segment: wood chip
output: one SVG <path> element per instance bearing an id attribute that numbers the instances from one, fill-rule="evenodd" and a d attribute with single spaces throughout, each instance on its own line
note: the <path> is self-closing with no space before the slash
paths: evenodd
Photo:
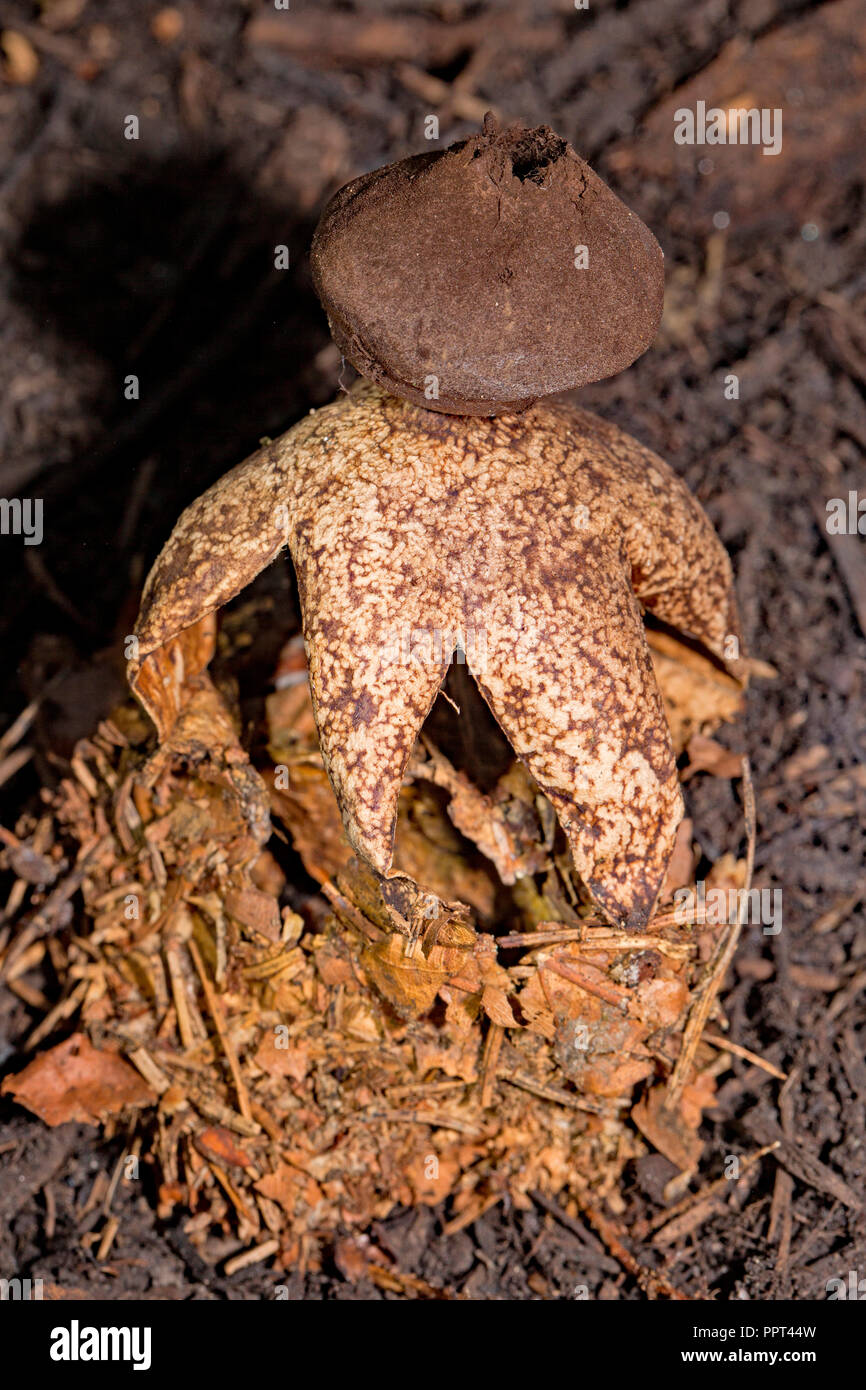
<path id="1" fill-rule="evenodd" d="M 230 1277 L 242 1270 L 269 1259 L 279 1251 L 280 1245 L 279 1240 L 274 1238 L 263 1242 L 227 1260 L 223 1266 L 224 1274 Z"/>
<path id="2" fill-rule="evenodd" d="M 190 939 L 187 945 L 200 978 L 210 1012 L 229 1065 L 236 1091 L 240 1112 L 245 1120 L 252 1121 L 249 1097 L 236 1054 L 229 1038 L 222 1014 L 222 1007 L 205 969 L 201 956 L 194 940 Z"/>

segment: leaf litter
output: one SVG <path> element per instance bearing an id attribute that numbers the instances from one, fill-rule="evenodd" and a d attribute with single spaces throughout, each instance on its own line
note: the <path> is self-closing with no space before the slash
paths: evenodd
<path id="1" fill-rule="evenodd" d="M 385 879 L 352 853 L 319 751 L 310 692 L 296 637 L 283 646 L 254 770 L 237 736 L 237 712 L 207 671 L 217 642 L 213 615 L 163 645 L 151 666 L 150 698 L 170 730 L 157 748 L 138 708 L 126 701 L 77 750 L 72 773 L 50 800 L 52 856 L 63 852 L 84 902 L 85 922 L 70 935 L 66 914 L 45 922 L 36 947 L 56 954 L 64 995 L 29 1042 L 38 1057 L 6 1086 L 50 1122 L 130 1114 L 156 1179 L 162 1216 L 181 1211 L 193 1242 L 222 1229 L 279 1266 L 316 1268 L 323 1242 L 339 1230 L 363 1232 L 398 1206 L 449 1205 L 451 1224 L 466 1225 L 501 1201 L 527 1210 L 541 1193 L 570 1215 L 616 1209 L 624 1166 L 653 1144 L 692 1172 L 699 1158 L 698 1124 L 726 1062 L 718 1047 L 697 1039 L 681 1098 L 665 1111 L 666 1089 L 688 1026 L 690 992 L 720 944 L 720 926 L 685 921 L 664 903 L 638 934 L 610 927 L 571 865 L 549 803 L 516 759 L 485 793 L 424 732 L 400 790 L 393 875 Z M 718 675 L 709 661 L 704 671 L 678 671 L 665 709 L 680 753 L 685 730 L 715 731 L 718 721 L 700 717 L 701 702 Z M 70 1041 L 39 1051 L 54 1026 L 72 1019 L 91 1068 L 64 1105 L 51 1088 Z M 296 847 L 319 892 L 287 905 L 286 880 L 268 835 L 268 813 Z M 125 1079 L 106 1104 L 105 1072 L 118 1065 Z M 717 1033 L 726 1023 L 715 994 L 708 1015 Z M 33 887 L 35 917 L 48 890 Z M 666 662 L 655 671 L 667 699 Z M 665 1113 L 664 1134 L 646 1116 Z M 243 608 L 233 638 L 243 641 Z"/>

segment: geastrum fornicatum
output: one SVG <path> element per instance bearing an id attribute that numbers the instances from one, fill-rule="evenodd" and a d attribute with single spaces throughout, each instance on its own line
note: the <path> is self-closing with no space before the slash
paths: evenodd
<path id="1" fill-rule="evenodd" d="M 324 761 L 355 853 L 383 877 L 391 870 L 398 792 L 412 749 L 458 648 L 512 747 L 555 808 L 580 876 L 603 913 L 617 925 L 640 929 L 648 920 L 663 883 L 683 808 L 670 735 L 643 628 L 642 609 L 693 638 L 738 675 L 738 626 L 729 560 L 701 507 L 666 464 L 619 429 L 586 412 L 537 398 L 623 369 L 651 343 L 662 311 L 662 254 L 653 238 L 564 141 L 547 128 L 498 130 L 489 119 L 480 135 L 441 153 L 418 156 L 360 178 L 336 195 L 322 217 L 313 248 L 313 274 L 340 348 L 366 378 L 230 472 L 185 511 L 148 577 L 138 624 L 133 684 L 147 704 L 142 669 L 159 647 L 237 594 L 288 544 L 298 576 L 313 701 Z"/>

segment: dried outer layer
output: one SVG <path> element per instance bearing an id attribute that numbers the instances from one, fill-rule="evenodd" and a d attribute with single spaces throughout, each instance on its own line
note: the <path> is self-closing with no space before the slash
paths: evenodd
<path id="1" fill-rule="evenodd" d="M 653 236 L 564 140 L 547 127 L 498 130 L 488 118 L 483 133 L 439 153 L 421 154 L 364 175 L 339 191 L 325 209 L 313 240 L 310 268 L 338 347 L 360 373 L 405 399 L 445 413 L 490 415 L 523 408 L 536 398 L 610 376 L 624 369 L 651 344 L 659 325 L 663 296 L 663 254 Z"/>
<path id="2" fill-rule="evenodd" d="M 617 923 L 637 927 L 648 919 L 663 880 L 682 806 L 670 737 L 643 630 L 640 602 L 724 659 L 727 639 L 739 635 L 729 560 L 702 509 L 666 464 L 619 430 L 592 415 L 557 404 L 491 420 L 451 420 L 359 383 L 352 392 L 308 417 L 228 474 L 186 510 L 147 579 L 138 628 L 141 658 L 243 589 L 288 541 L 298 574 L 313 699 L 323 754 L 350 840 L 359 855 L 383 875 L 390 872 L 398 792 L 409 755 L 457 645 L 463 646 L 471 672 L 513 747 L 557 810 L 579 873 L 604 911 Z M 135 669 L 132 683 L 142 697 L 142 671 Z"/>

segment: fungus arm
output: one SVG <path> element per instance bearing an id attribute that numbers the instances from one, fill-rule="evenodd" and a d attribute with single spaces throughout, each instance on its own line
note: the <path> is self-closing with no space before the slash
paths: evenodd
<path id="1" fill-rule="evenodd" d="M 596 551 L 554 594 L 549 580 L 527 595 L 523 628 L 516 640 L 509 610 L 490 606 L 485 614 L 487 642 L 483 660 L 470 658 L 470 667 L 483 694 L 514 749 L 551 802 L 566 833 L 577 870 L 606 915 L 617 925 L 639 929 L 649 920 L 664 879 L 683 807 L 670 736 L 638 609 L 627 578 L 613 554 Z"/>

